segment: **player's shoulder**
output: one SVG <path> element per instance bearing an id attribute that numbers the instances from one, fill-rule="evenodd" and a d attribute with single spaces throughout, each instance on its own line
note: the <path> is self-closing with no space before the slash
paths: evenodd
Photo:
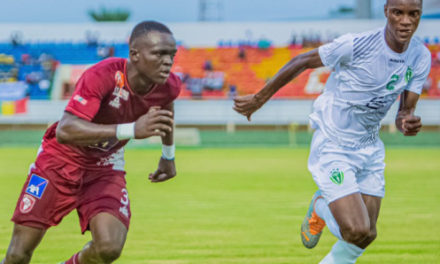
<path id="1" fill-rule="evenodd" d="M 179 96 L 180 92 L 180 90 L 181 82 L 179 77 L 173 73 L 170 72 L 170 74 L 167 80 L 164 84 L 159 84 L 157 88 L 155 89 L 153 94 L 149 94 L 149 97 L 156 98 L 156 102 L 162 105 L 167 105 L 172 102 Z"/>
<path id="2" fill-rule="evenodd" d="M 177 97 L 179 95 L 181 87 L 181 81 L 180 77 L 175 74 L 171 72 L 170 71 L 170 75 L 166 83 L 169 87 L 173 95 L 174 95 Z"/>
<path id="3" fill-rule="evenodd" d="M 118 71 L 124 72 L 125 65 L 127 60 L 123 58 L 119 58 L 113 57 L 100 61 L 88 69 L 93 72 L 101 75 L 104 74 L 112 74 Z"/>
<path id="4" fill-rule="evenodd" d="M 411 47 L 415 52 L 416 56 L 421 56 L 426 57 L 430 59 L 431 57 L 431 52 L 421 40 L 415 37 L 411 39 Z"/>
<path id="5" fill-rule="evenodd" d="M 355 42 L 359 42 L 363 41 L 370 40 L 373 38 L 377 38 L 378 40 L 381 36 L 381 33 L 383 33 L 383 29 L 384 28 L 381 27 L 377 28 L 362 32 L 358 33 L 350 33 L 350 34 Z"/>
<path id="6" fill-rule="evenodd" d="M 180 77 L 176 74 L 172 72 L 170 72 L 169 79 L 168 77 L 167 83 L 171 86 L 180 88 L 181 82 Z"/>
<path id="7" fill-rule="evenodd" d="M 90 67 L 82 74 L 82 78 L 87 82 L 100 83 L 104 84 L 104 86 L 108 86 L 113 88 L 115 80 L 117 80 L 119 76 L 123 77 L 125 71 L 126 59 L 120 58 L 109 58 L 95 64 Z"/>
<path id="8" fill-rule="evenodd" d="M 342 35 L 336 39 L 335 40 L 336 43 L 345 43 L 354 46 L 354 47 L 359 46 L 365 47 L 366 46 L 372 46 L 370 45 L 365 45 L 368 44 L 372 44 L 372 41 L 376 42 L 380 41 L 380 36 L 382 31 L 383 33 L 383 28 L 378 28 L 370 30 L 359 33 L 347 33 L 343 35 Z"/>

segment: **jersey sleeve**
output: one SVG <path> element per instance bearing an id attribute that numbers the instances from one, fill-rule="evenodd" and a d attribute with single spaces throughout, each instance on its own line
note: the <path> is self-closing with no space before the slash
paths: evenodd
<path id="1" fill-rule="evenodd" d="M 76 85 L 75 91 L 70 100 L 65 110 L 83 119 L 90 121 L 92 120 L 100 108 L 101 102 L 104 97 L 105 93 L 104 84 L 102 80 L 99 75 L 92 71 L 85 71 L 81 78 L 79 80 Z"/>
<path id="2" fill-rule="evenodd" d="M 423 85 L 425 82 L 430 72 L 431 66 L 431 57 L 429 53 L 430 52 L 425 52 L 425 53 L 417 63 L 415 66 L 414 75 L 409 81 L 407 86 L 405 90 L 407 90 L 416 93 L 420 95 L 422 91 Z M 409 77 L 405 76 L 405 79 Z M 408 71 L 407 73 L 406 75 L 408 75 Z"/>
<path id="3" fill-rule="evenodd" d="M 332 42 L 321 46 L 318 49 L 319 54 L 323 64 L 328 67 L 334 69 L 337 65 L 342 64 L 347 64 L 351 63 L 352 59 L 353 49 L 353 38 L 350 34 L 346 34 L 336 39 Z"/>

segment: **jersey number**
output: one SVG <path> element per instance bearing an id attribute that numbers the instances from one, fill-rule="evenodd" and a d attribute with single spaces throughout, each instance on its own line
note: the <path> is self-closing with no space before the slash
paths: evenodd
<path id="1" fill-rule="evenodd" d="M 129 202 L 128 193 L 126 189 L 124 189 L 126 188 L 122 189 L 123 196 L 120 201 L 123 206 L 128 206 Z"/>
<path id="2" fill-rule="evenodd" d="M 394 75 L 391 77 L 391 81 L 386 85 L 386 89 L 391 91 L 394 90 L 395 86 L 394 88 L 394 84 L 398 82 L 399 78 L 399 76 L 398 75 Z"/>

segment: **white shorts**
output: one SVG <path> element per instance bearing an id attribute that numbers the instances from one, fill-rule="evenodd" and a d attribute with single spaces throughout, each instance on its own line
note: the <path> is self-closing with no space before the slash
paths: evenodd
<path id="1" fill-rule="evenodd" d="M 363 194 L 380 197 L 384 198 L 385 190 L 384 172 L 385 164 L 384 162 L 385 154 L 383 142 L 379 139 L 375 144 L 364 148 L 356 149 L 339 146 L 326 138 L 320 129 L 315 131 L 311 145 L 310 155 L 308 162 L 308 170 L 312 173 L 314 180 L 318 187 L 322 192 L 323 196 L 328 203 L 336 200 L 353 193 L 359 192 Z"/>

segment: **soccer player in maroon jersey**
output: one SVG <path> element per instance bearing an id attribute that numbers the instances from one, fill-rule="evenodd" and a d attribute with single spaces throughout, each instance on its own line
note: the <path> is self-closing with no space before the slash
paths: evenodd
<path id="1" fill-rule="evenodd" d="M 120 256 L 125 242 L 131 215 L 124 168 L 124 147 L 130 138 L 142 139 L 154 136 L 162 136 L 163 150 L 157 170 L 149 175 L 150 182 L 163 182 L 175 176 L 173 132 L 173 102 L 180 93 L 180 79 L 170 71 L 176 51 L 176 42 L 171 32 L 165 25 L 150 20 L 139 24 L 133 29 L 129 42 L 129 60 L 118 58 L 107 59 L 86 70 L 80 79 L 60 121 L 51 126 L 45 134 L 35 163 L 31 165 L 28 177 L 20 196 L 12 220 L 15 224 L 11 241 L 5 258 L 0 264 L 17 264 L 29 263 L 33 253 L 49 227 L 58 225 L 65 216 L 75 209 L 78 213 L 83 234 L 87 230 L 91 230 L 93 239 L 82 250 L 63 263 L 70 264 L 112 263 Z"/>

